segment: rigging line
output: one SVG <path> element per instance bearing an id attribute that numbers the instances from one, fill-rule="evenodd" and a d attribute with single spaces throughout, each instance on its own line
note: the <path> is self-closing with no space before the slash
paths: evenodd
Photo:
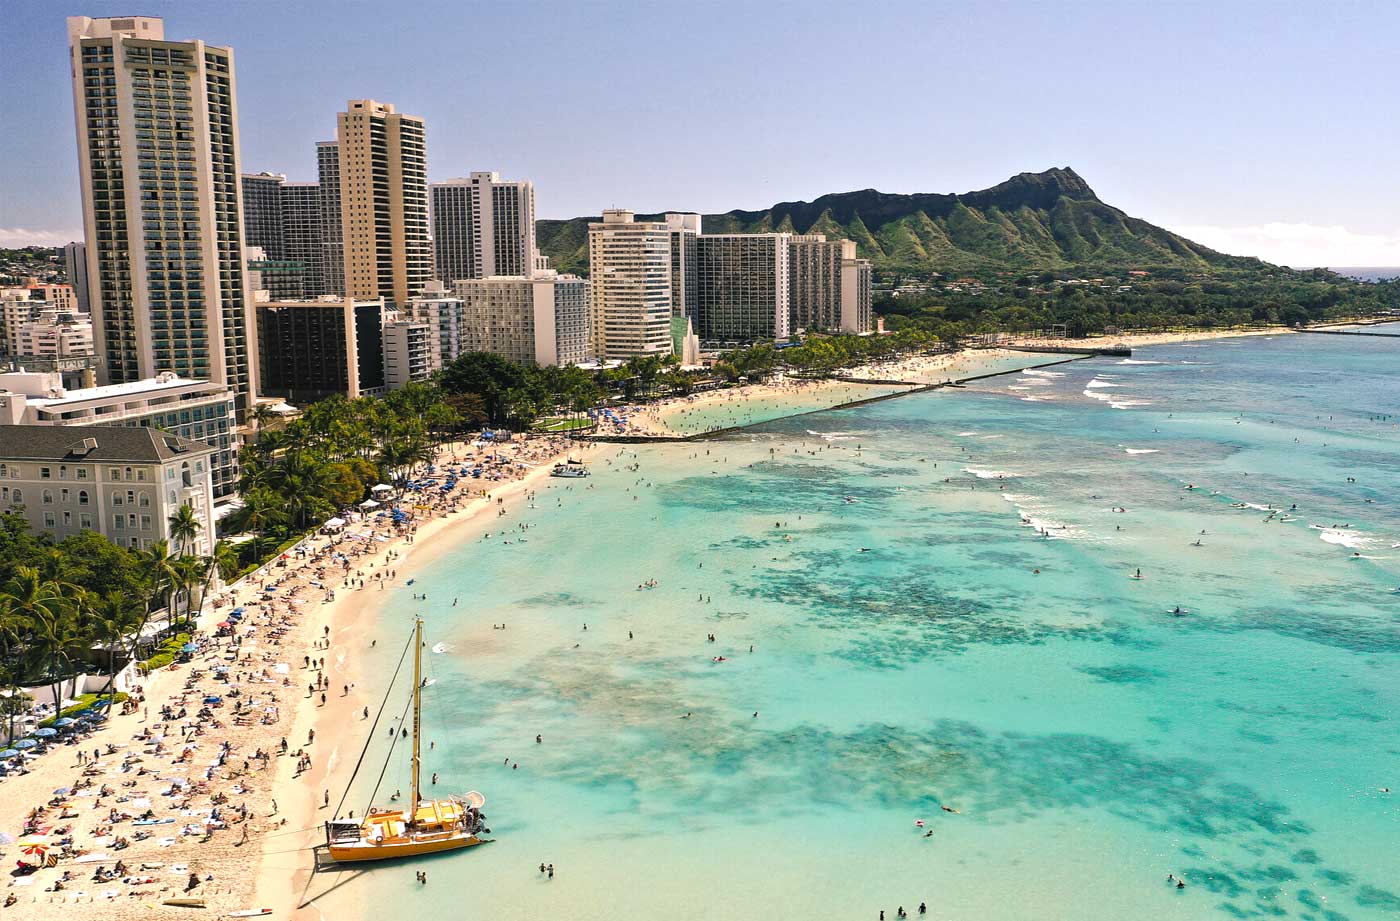
<path id="1" fill-rule="evenodd" d="M 365 808 L 365 812 L 367 816 L 377 794 L 393 754 L 393 749 L 399 740 L 404 719 L 411 705 L 412 699 L 411 697 L 405 705 L 404 710 L 399 719 L 400 726 L 395 731 L 394 740 L 391 744 L 381 771 L 372 790 Z M 416 813 L 417 805 L 415 802 L 412 806 L 412 812 Z"/>
<path id="2" fill-rule="evenodd" d="M 411 637 L 406 643 L 390 682 L 370 730 L 351 776 L 346 783 L 345 790 L 332 816 L 338 816 L 361 766 L 370 745 L 375 735 L 375 730 L 387 704 L 389 692 L 393 687 L 408 651 L 413 641 Z"/>

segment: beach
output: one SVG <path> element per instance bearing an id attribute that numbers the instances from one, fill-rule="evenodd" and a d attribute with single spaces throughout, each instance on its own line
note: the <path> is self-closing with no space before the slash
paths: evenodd
<path id="1" fill-rule="evenodd" d="M 267 907 L 280 918 L 291 915 L 312 862 L 311 846 L 321 841 L 322 806 L 328 786 L 339 782 L 340 752 L 358 743 L 345 729 L 364 707 L 356 652 L 374 630 L 375 607 L 391 595 L 389 587 L 412 579 L 405 566 L 416 548 L 435 540 L 453 541 L 453 531 L 494 520 L 549 474 L 555 462 L 586 454 L 588 447 L 551 436 L 505 447 L 449 444 L 439 450 L 438 465 L 458 464 L 488 453 L 507 456 L 499 481 L 460 479 L 461 489 L 412 506 L 411 518 L 399 527 L 372 517 L 351 521 L 346 533 L 315 534 L 220 594 L 195 623 L 200 649 L 187 662 L 147 675 L 127 712 L 113 711 L 104 729 L 81 746 L 63 746 L 31 763 L 29 773 L 6 778 L 0 803 L 0 828 L 20 830 L 30 821 L 56 843 L 66 838 L 75 856 L 28 875 L 14 876 L 6 890 L 12 908 L 60 904 L 68 917 L 131 917 L 190 910 L 161 903 L 186 897 L 219 914 Z"/>

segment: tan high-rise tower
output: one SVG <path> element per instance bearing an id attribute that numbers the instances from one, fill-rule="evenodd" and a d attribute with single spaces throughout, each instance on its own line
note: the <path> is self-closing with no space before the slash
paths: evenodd
<path id="1" fill-rule="evenodd" d="M 428 203 L 424 124 L 421 119 L 397 113 L 392 105 L 366 100 L 351 100 L 338 116 L 337 138 L 341 195 L 340 202 L 345 272 L 344 287 L 350 297 L 365 298 L 382 297 L 396 307 L 406 307 L 409 299 L 420 294 L 432 276 L 432 257 L 428 233 Z"/>
<path id="2" fill-rule="evenodd" d="M 89 298 L 102 381 L 119 384 L 154 377 L 162 371 L 224 383 L 235 392 L 240 416 L 251 408 L 257 371 L 244 270 L 237 110 L 233 50 L 197 41 L 165 41 L 162 19 L 150 17 L 99 18 L 70 17 L 68 25 L 83 206 Z"/>

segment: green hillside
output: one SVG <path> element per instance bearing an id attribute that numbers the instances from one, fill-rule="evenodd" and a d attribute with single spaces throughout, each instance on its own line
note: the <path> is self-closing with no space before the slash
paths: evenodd
<path id="1" fill-rule="evenodd" d="M 825 233 L 829 239 L 854 239 L 860 255 L 871 260 L 878 270 L 916 274 L 969 272 L 993 269 L 1058 269 L 1073 266 L 1109 266 L 1127 268 L 1174 267 L 1205 271 L 1263 266 L 1258 260 L 1223 255 L 1130 215 L 1099 200 L 1087 183 L 1070 168 L 1054 168 L 1041 173 L 1022 173 L 990 189 L 962 194 L 887 194 L 872 189 L 825 195 L 812 202 L 785 202 L 763 211 L 734 211 L 702 217 L 705 232 L 772 232 Z M 561 271 L 587 271 L 587 224 L 600 218 L 584 217 L 567 220 L 540 220 L 537 225 L 539 247 Z"/>

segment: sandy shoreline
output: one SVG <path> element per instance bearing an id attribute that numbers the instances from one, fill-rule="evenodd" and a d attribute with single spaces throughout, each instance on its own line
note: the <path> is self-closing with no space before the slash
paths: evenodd
<path id="1" fill-rule="evenodd" d="M 299 706 L 291 737 L 303 740 L 312 728 L 331 750 L 312 770 L 296 778 L 284 769 L 271 791 L 288 816 L 288 827 L 294 830 L 274 846 L 264 847 L 257 877 L 257 904 L 273 908 L 274 917 L 320 918 L 314 898 L 338 884 L 333 874 L 320 884 L 312 871 L 313 846 L 324 842 L 322 823 L 331 812 L 322 805 L 328 790 L 332 809 L 347 785 L 364 739 L 363 708 L 376 709 L 378 701 L 368 699 L 370 691 L 361 682 L 356 653 L 366 649 L 374 638 L 383 638 L 392 645 L 402 637 L 382 635 L 374 610 L 377 597 L 381 602 L 393 588 L 412 578 L 412 568 L 423 565 L 457 545 L 466 527 L 507 518 L 527 492 L 540 486 L 556 462 L 567 457 L 582 458 L 595 446 L 577 443 L 543 461 L 521 478 L 501 484 L 454 513 L 426 521 L 418 527 L 410 544 L 404 537 L 385 545 L 378 556 L 382 568 L 392 550 L 394 577 L 386 589 L 347 590 L 321 612 L 330 629 L 327 667 L 332 687 L 350 684 L 350 694 L 331 696 L 323 707 Z M 491 509 L 506 510 L 506 516 L 491 515 Z M 402 787 L 403 778 L 385 781 Z"/>
<path id="2" fill-rule="evenodd" d="M 160 905 L 166 899 L 183 896 L 205 900 L 205 910 L 217 914 L 266 907 L 275 918 L 295 914 L 311 918 L 314 906 L 299 910 L 321 832 L 326 791 L 335 805 L 364 742 L 359 716 L 366 705 L 357 658 L 375 632 L 374 597 L 411 577 L 407 567 L 451 547 L 464 525 L 481 522 L 489 509 L 508 510 L 565 456 L 581 457 L 589 447 L 554 437 L 512 444 L 509 480 L 461 479 L 457 491 L 437 499 L 397 535 L 380 518 L 352 523 L 347 533 L 381 534 L 358 543 L 347 537 L 309 536 L 280 558 L 231 586 L 199 618 L 197 626 L 208 638 L 236 605 L 246 608 L 236 652 L 229 638 L 209 638 L 190 663 L 152 673 L 141 684 L 143 700 L 130 714 L 112 713 L 106 729 L 78 746 L 61 746 L 31 764 L 29 773 L 5 778 L 0 799 L 0 828 L 18 836 L 34 806 L 52 803 L 34 824 L 88 856 L 7 880 L 14 910 L 62 911 L 74 919 L 175 915 L 190 909 Z M 439 460 L 472 454 L 461 444 L 442 448 Z M 138 827 L 130 823 L 148 811 L 168 823 Z M 225 697 L 205 715 L 195 713 L 211 693 Z M 121 873 L 93 880 L 98 866 L 111 870 L 120 859 Z M 343 572 L 332 551 L 355 557 Z M 515 461 L 525 459 L 533 468 L 521 477 Z M 15 846 L 0 846 L 7 860 L 19 856 Z M 299 752 L 309 755 L 310 767 L 298 771 Z M 381 590 L 376 575 L 393 571 Z M 365 588 L 351 588 L 350 581 L 363 577 Z M 214 669 L 228 668 L 227 683 Z"/>
<path id="3" fill-rule="evenodd" d="M 879 394 L 870 387 L 833 379 L 815 381 L 782 376 L 770 381 L 668 399 L 626 410 L 627 426 L 611 426 L 602 433 L 665 437 L 704 431 L 684 426 L 686 415 L 728 404 L 735 406 L 792 401 L 791 411 L 765 417 L 763 421 L 828 408 Z M 1032 354 L 1011 347 L 966 349 L 944 354 L 910 356 L 885 362 L 867 364 L 840 372 L 842 377 L 886 382 L 889 394 L 953 380 L 977 376 L 981 365 L 1011 356 Z M 1242 330 L 1209 330 L 1138 334 L 1088 339 L 1028 339 L 1026 345 L 1075 348 L 1116 345 L 1135 347 L 1239 337 L 1280 335 L 1294 332 L 1285 327 Z M 1046 355 L 1046 362 L 1054 361 L 1053 355 Z"/>

